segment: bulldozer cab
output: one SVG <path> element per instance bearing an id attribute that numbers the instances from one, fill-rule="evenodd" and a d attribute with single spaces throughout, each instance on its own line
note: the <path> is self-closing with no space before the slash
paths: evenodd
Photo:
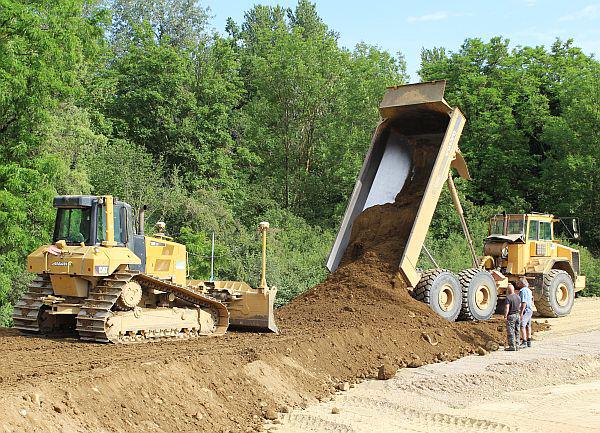
<path id="1" fill-rule="evenodd" d="M 105 246 L 123 246 L 132 248 L 134 233 L 132 208 L 129 204 L 115 200 L 109 196 L 59 196 L 54 198 L 53 204 L 57 211 L 53 236 L 53 243 L 63 241 L 68 245 Z"/>

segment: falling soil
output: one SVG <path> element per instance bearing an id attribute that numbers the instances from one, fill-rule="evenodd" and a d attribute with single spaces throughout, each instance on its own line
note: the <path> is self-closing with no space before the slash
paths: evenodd
<path id="1" fill-rule="evenodd" d="M 414 191 L 414 200 L 373 207 L 359 217 L 341 266 L 323 282 L 276 312 L 281 334 L 230 333 L 224 336 L 186 341 L 169 341 L 124 346 L 82 343 L 74 338 L 49 339 L 22 336 L 14 330 L 0 329 L 0 432 L 94 432 L 261 431 L 265 417 L 326 398 L 343 382 L 351 383 L 380 375 L 384 364 L 386 370 L 452 360 L 478 351 L 494 342 L 505 344 L 504 325 L 498 317 L 485 322 L 449 323 L 432 312 L 429 307 L 413 299 L 397 272 L 408 224 L 416 211 L 414 204 L 420 200 L 419 191 Z"/>

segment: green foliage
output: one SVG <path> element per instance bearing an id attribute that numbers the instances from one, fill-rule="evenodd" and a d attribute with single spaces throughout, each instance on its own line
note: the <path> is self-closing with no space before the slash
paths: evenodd
<path id="1" fill-rule="evenodd" d="M 581 268 L 586 277 L 586 288 L 580 293 L 584 296 L 600 296 L 600 260 L 596 257 L 585 247 L 579 247 L 581 263 Z"/>
<path id="2" fill-rule="evenodd" d="M 258 158 L 260 165 L 252 168 L 251 174 L 260 184 L 261 188 L 291 211 L 306 218 L 309 222 L 332 228 L 336 225 L 331 223 L 341 216 L 341 207 L 330 205 L 342 203 L 353 185 L 377 118 L 376 107 L 387 84 L 399 84 L 404 78 L 404 64 L 377 48 L 361 44 L 352 52 L 339 47 L 335 36 L 320 19 L 309 2 L 301 1 L 294 11 L 258 6 L 248 12 L 239 37 L 245 44 L 246 52 L 242 52 L 243 70 L 250 98 L 239 114 L 241 140 Z"/>
<path id="3" fill-rule="evenodd" d="M 564 83 L 557 91 L 561 112 L 560 116 L 552 116 L 544 126 L 542 137 L 548 143 L 546 157 L 542 163 L 541 176 L 545 189 L 540 195 L 540 201 L 544 207 L 552 209 L 559 215 L 572 215 L 580 217 L 585 244 L 595 251 L 600 250 L 600 226 L 598 219 L 598 209 L 600 209 L 600 200 L 597 192 L 600 187 L 600 134 L 597 126 L 600 122 L 597 97 L 600 93 L 600 63 L 587 61 L 576 67 L 570 67 L 564 75 Z"/>
<path id="4" fill-rule="evenodd" d="M 323 281 L 327 273 L 325 266 L 325 258 L 329 251 L 335 235 L 332 230 L 324 230 L 317 226 L 312 226 L 303 219 L 284 209 L 272 209 L 265 213 L 262 219 L 270 222 L 272 228 L 268 238 L 267 275 L 267 284 L 278 287 L 277 304 L 281 305 L 286 303 L 309 288 Z M 260 244 L 257 236 L 256 245 L 252 250 L 252 262 L 248 268 L 255 270 L 255 278 L 259 275 L 260 263 Z"/>
<path id="5" fill-rule="evenodd" d="M 491 214 L 503 209 L 509 212 L 536 211 L 553 213 L 558 216 L 580 216 L 582 233 L 581 245 L 574 245 L 582 250 L 582 272 L 590 275 L 588 293 L 596 293 L 597 262 L 589 252 L 600 252 L 600 226 L 598 219 L 598 202 L 600 146 L 597 124 L 600 120 L 596 98 L 600 91 L 600 63 L 585 55 L 569 41 L 556 41 L 548 50 L 543 47 L 518 47 L 509 51 L 507 39 L 493 38 L 488 43 L 478 39 L 467 39 L 457 52 L 450 52 L 442 48 L 423 50 L 420 74 L 424 80 L 448 79 L 446 99 L 461 108 L 468 120 L 460 146 L 466 157 L 474 181 L 462 184 L 466 214 L 476 221 L 484 221 L 486 211 Z M 430 235 L 432 246 L 443 256 L 454 247 L 447 244 L 447 236 L 460 230 L 444 210 L 447 206 L 442 198 Z M 456 262 L 451 254 L 448 266 Z"/>
<path id="6" fill-rule="evenodd" d="M 54 213 L 49 204 L 56 192 L 51 183 L 60 173 L 64 173 L 64 166 L 58 158 L 57 157 L 36 158 L 34 168 L 26 168 L 14 163 L 0 164 L 0 219 L 0 308 L 5 312 L 9 311 L 7 304 L 14 303 L 25 290 L 27 279 L 24 275 L 24 259 L 28 253 L 37 248 L 44 240 L 49 238 L 54 217 Z"/>
<path id="7" fill-rule="evenodd" d="M 88 174 L 89 180 L 93 187 L 93 193 L 98 195 L 111 194 L 128 203 L 135 209 L 139 209 L 144 205 L 150 205 L 163 199 L 165 183 L 163 168 L 160 160 L 156 160 L 143 147 L 122 139 L 113 139 L 100 144 L 91 152 L 83 156 L 79 162 L 81 168 Z"/>
<path id="8" fill-rule="evenodd" d="M 115 0 L 112 2 L 113 20 L 111 39 L 113 46 L 118 50 L 126 50 L 129 43 L 136 40 L 139 23 L 142 23 L 148 27 L 154 40 L 159 43 L 165 43 L 182 50 L 192 50 L 204 40 L 208 16 L 208 10 L 200 6 L 194 0 Z"/>

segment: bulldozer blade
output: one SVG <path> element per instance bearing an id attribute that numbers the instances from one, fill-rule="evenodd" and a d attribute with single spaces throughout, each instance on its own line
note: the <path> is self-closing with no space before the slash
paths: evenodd
<path id="1" fill-rule="evenodd" d="M 223 293 L 225 290 L 228 294 L 225 302 L 229 311 L 229 319 L 231 327 L 260 331 L 267 331 L 278 333 L 278 328 L 275 322 L 274 311 L 274 304 L 277 291 L 275 287 L 263 289 L 264 288 L 251 288 L 247 283 L 232 281 L 214 281 L 214 291 Z"/>
<path id="2" fill-rule="evenodd" d="M 447 179 L 451 165 L 456 168 L 461 176 L 468 177 L 468 171 L 458 150 L 458 141 L 466 120 L 460 110 L 451 108 L 443 98 L 446 81 L 438 81 L 388 88 L 379 107 L 381 120 L 376 129 L 327 262 L 327 268 L 333 272 L 339 265 L 350 240 L 353 223 L 362 212 L 371 207 L 395 202 L 410 208 L 408 224 L 413 224 L 408 237 L 402 240 L 406 245 L 399 269 L 412 285 L 419 281 L 416 264 L 442 188 Z"/>

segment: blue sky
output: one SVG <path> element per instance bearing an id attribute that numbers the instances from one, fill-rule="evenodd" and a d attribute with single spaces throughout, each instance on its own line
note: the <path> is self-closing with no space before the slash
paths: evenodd
<path id="1" fill-rule="evenodd" d="M 360 1 L 356 0 L 336 1 L 314 1 L 321 17 L 329 27 L 339 33 L 341 45 L 351 48 L 360 41 L 378 46 L 393 53 L 403 52 L 413 82 L 418 80 L 419 56 L 422 47 L 442 46 L 454 51 L 458 49 L 466 37 L 479 37 L 485 39 L 500 35 L 509 39 L 512 45 L 549 45 L 558 37 L 564 40 L 571 37 L 587 54 L 600 55 L 600 2 L 571 0 L 563 1 L 523 0 L 489 1 L 459 0 L 452 2 L 435 0 L 418 2 L 384 0 Z M 200 0 L 201 5 L 210 7 L 212 17 L 211 24 L 218 32 L 224 32 L 225 21 L 230 16 L 238 23 L 243 22 L 243 14 L 255 4 L 279 5 L 287 7 L 295 7 L 297 0 Z"/>

